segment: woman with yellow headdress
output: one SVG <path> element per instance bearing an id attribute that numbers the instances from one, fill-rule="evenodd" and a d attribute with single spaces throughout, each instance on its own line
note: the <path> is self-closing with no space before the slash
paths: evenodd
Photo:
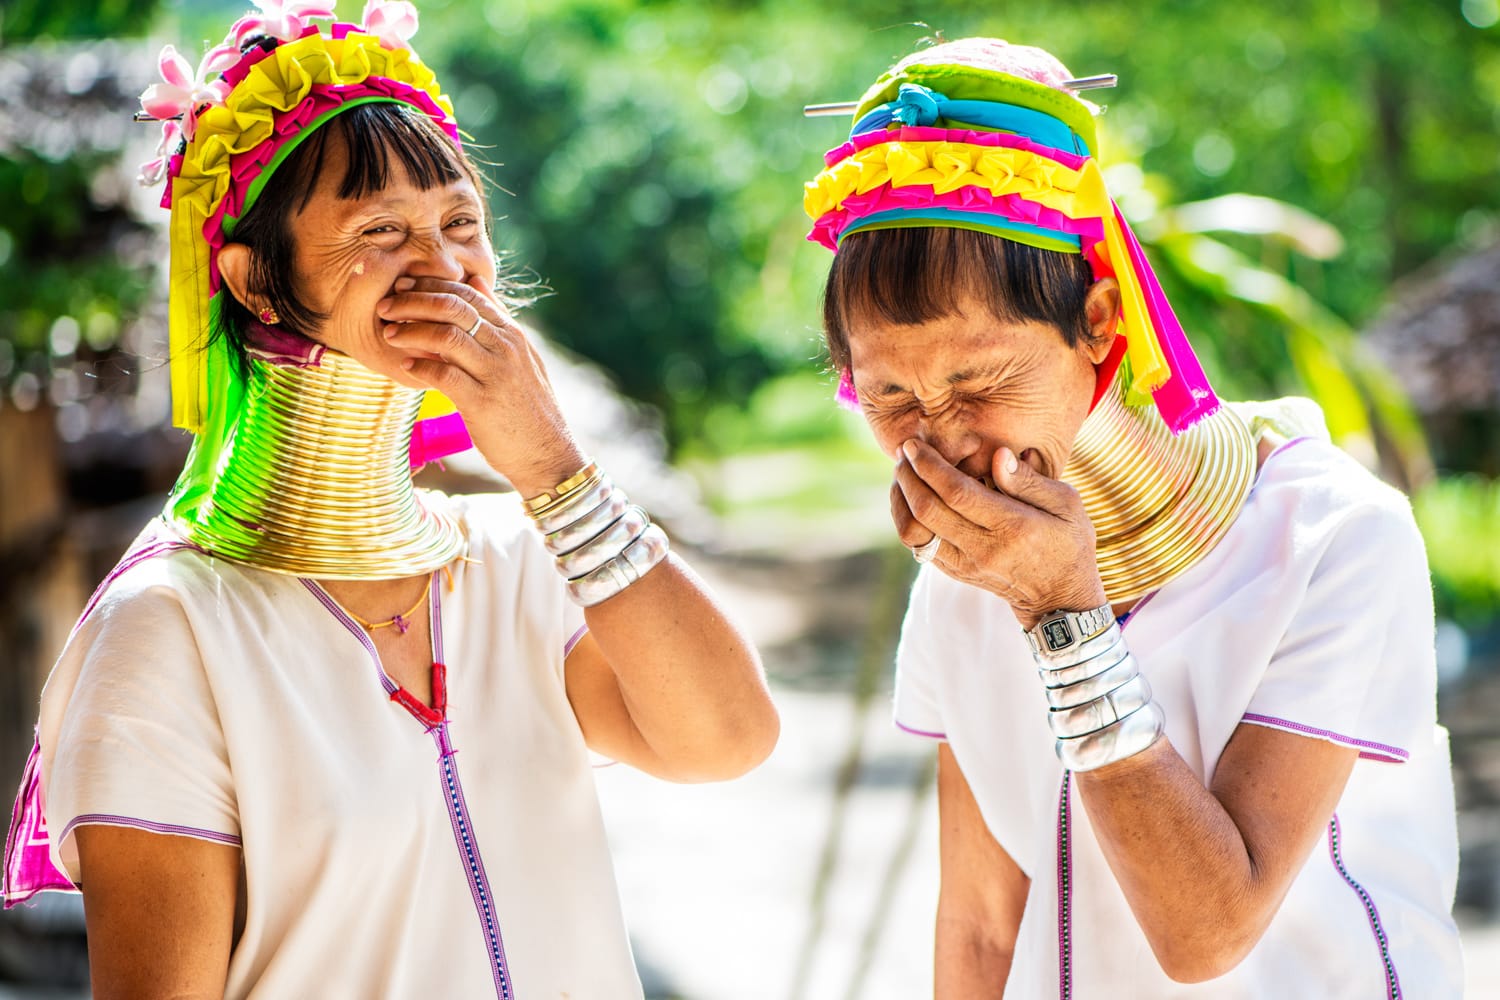
<path id="1" fill-rule="evenodd" d="M 1425 554 L 1406 500 L 1330 444 L 1311 403 L 1220 405 L 1100 172 L 1093 106 L 1078 96 L 1088 86 L 1042 50 L 971 38 L 920 51 L 880 77 L 854 108 L 854 128 L 805 191 L 813 238 L 836 252 L 824 299 L 825 334 L 844 400 L 858 407 L 895 468 L 890 504 L 897 533 L 923 566 L 913 589 L 898 656 L 894 719 L 900 728 L 938 743 L 941 873 L 936 936 L 936 995 L 957 1000 L 991 997 L 1458 997 L 1462 958 L 1451 914 L 1458 852 L 1446 736 L 1436 724 L 1433 616 Z"/>
<path id="2" fill-rule="evenodd" d="M 94 990 L 99 997 L 641 997 L 594 790 L 591 750 L 671 780 L 714 780 L 744 773 L 768 754 L 778 731 L 755 651 L 638 505 L 581 453 L 553 398 L 543 366 L 498 287 L 480 180 L 464 152 L 448 99 L 409 45 L 417 14 L 409 3 L 369 0 L 361 24 L 318 25 L 333 9 L 315 0 L 263 0 L 195 70 L 168 46 L 161 82 L 142 95 L 146 116 L 164 121 L 162 154 L 147 173 L 169 178 L 173 418 L 196 436 L 192 454 L 166 506 L 92 598 L 51 676 L 6 848 L 3 895 L 8 905 L 46 889 L 83 889 Z M 517 488 L 518 496 L 450 497 L 413 489 L 411 468 L 470 443 Z M 453 400 L 423 410 L 428 389 Z"/>

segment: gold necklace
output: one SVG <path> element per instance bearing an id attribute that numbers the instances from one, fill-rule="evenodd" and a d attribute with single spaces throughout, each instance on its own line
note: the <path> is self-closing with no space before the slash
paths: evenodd
<path id="1" fill-rule="evenodd" d="M 371 622 L 350 611 L 346 610 L 350 617 L 368 631 L 394 626 L 403 635 L 408 631 L 412 622 L 412 617 L 417 611 L 428 599 L 431 589 L 431 576 L 429 576 L 425 587 L 417 601 L 404 613 L 398 614 L 387 620 L 379 622 Z"/>
<path id="2" fill-rule="evenodd" d="M 1068 466 L 1060 477 L 1078 490 L 1096 531 L 1096 557 L 1108 600 L 1113 604 L 1136 599 L 1163 586 L 1199 561 L 1228 531 L 1248 495 L 1256 467 L 1256 446 L 1245 423 L 1226 405 L 1179 436 L 1172 435 L 1153 406 L 1131 407 L 1123 403 L 1124 388 L 1118 377 L 1080 428 Z"/>
<path id="3" fill-rule="evenodd" d="M 409 465 L 409 441 L 423 394 L 374 373 L 346 355 L 327 350 L 316 365 L 303 368 L 254 360 L 243 410 L 205 501 L 171 520 L 187 540 L 219 557 L 280 573 L 334 580 L 389 579 L 429 573 L 463 555 L 467 544 L 455 520 L 423 503 L 423 492 L 414 488 Z"/>

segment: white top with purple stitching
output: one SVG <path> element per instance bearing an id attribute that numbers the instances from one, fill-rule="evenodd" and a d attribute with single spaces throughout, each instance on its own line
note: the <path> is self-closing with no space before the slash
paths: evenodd
<path id="1" fill-rule="evenodd" d="M 1018 623 L 1003 601 L 925 566 L 913 590 L 898 657 L 895 723 L 915 735 L 948 741 L 994 836 L 1032 879 L 1006 997 L 1097 996 L 1156 998 L 1453 997 L 1462 993 L 1461 957 L 1451 910 L 1458 857 L 1446 735 L 1436 724 L 1432 603 L 1425 552 L 1406 500 L 1327 442 L 1307 438 L 1282 447 L 1262 468 L 1246 506 L 1228 534 L 1203 561 L 1156 593 L 1129 620 L 1125 635 L 1165 714 L 1167 734 L 1185 761 L 1206 781 L 1236 726 L 1250 724 L 1354 747 L 1361 752 L 1324 848 L 1313 852 L 1263 939 L 1240 966 L 1222 979 L 1194 986 L 1175 984 L 1160 971 L 1092 835 L 1087 816 L 1074 793 L 1064 836 L 1059 829 L 1061 770 L 1046 722 L 1047 704 Z M 1069 912 L 1059 914 L 1059 883 L 1068 885 Z"/>
<path id="2" fill-rule="evenodd" d="M 45 689 L 40 727 L 45 807 L 56 864 L 77 879 L 75 828 L 82 823 L 115 824 L 239 845 L 243 855 L 242 920 L 228 970 L 227 997 L 641 997 L 620 909 L 588 753 L 564 690 L 563 657 L 583 625 L 548 556 L 512 496 L 448 499 L 470 538 L 472 560 L 453 564 L 453 588 L 435 574 L 437 650 L 447 667 L 447 716 L 440 725 L 427 726 L 397 702 L 368 639 L 318 587 L 290 577 L 235 566 L 188 549 L 145 560 L 115 579 L 67 647 Z"/>

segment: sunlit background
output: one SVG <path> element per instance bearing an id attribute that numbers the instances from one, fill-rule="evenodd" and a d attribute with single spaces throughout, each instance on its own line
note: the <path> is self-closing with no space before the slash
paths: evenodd
<path id="1" fill-rule="evenodd" d="M 1218 389 L 1231 399 L 1306 394 L 1321 402 L 1338 442 L 1410 494 L 1429 547 L 1439 617 L 1440 713 L 1453 735 L 1463 857 L 1457 904 L 1470 954 L 1470 997 L 1500 996 L 1500 258 L 1500 0 L 1334 0 L 1282 5 L 1156 0 L 996 4 L 833 0 L 425 0 L 416 46 L 455 101 L 460 122 L 492 166 L 495 237 L 515 268 L 549 289 L 530 311 L 571 416 L 603 464 L 656 514 L 755 631 L 784 714 L 784 742 L 764 769 L 733 785 L 676 788 L 612 767 L 598 771 L 626 909 L 650 997 L 907 999 L 928 994 L 937 863 L 930 749 L 892 732 L 887 709 L 892 643 L 913 566 L 888 529 L 887 468 L 856 417 L 835 407 L 816 328 L 826 252 L 805 242 L 800 187 L 842 137 L 839 121 L 803 119 L 803 103 L 851 99 L 890 62 L 928 40 L 988 34 L 1050 47 L 1078 74 L 1119 73 L 1101 124 L 1108 184 L 1144 242 Z M 11 788 L 29 744 L 40 684 L 87 593 L 160 504 L 185 454 L 185 436 L 167 426 L 164 213 L 133 178 L 159 135 L 129 118 L 166 41 L 194 58 L 244 10 L 220 0 L 6 0 L 0 8 L 0 778 Z M 0 918 L 0 998 L 83 997 L 82 919 L 76 900 L 53 897 Z M 429 480 L 450 489 L 502 489 L 478 462 L 457 460 Z"/>

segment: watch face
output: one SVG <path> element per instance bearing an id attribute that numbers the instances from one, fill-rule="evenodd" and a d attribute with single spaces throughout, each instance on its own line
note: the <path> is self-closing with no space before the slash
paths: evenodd
<path id="1" fill-rule="evenodd" d="M 1042 629 L 1049 651 L 1055 652 L 1066 648 L 1072 644 L 1073 636 L 1065 618 L 1058 618 L 1043 623 Z"/>

